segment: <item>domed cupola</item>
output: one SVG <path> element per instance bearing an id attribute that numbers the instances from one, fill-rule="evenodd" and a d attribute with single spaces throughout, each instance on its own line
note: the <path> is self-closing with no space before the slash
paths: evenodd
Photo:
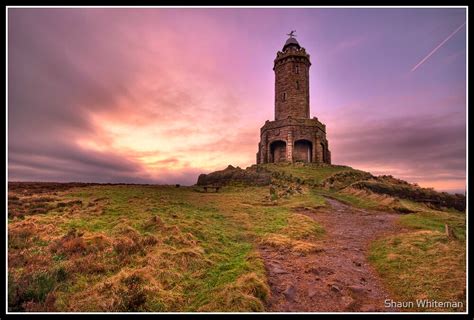
<path id="1" fill-rule="evenodd" d="M 296 39 L 292 36 L 290 36 L 285 43 L 284 47 L 283 47 L 282 51 L 285 51 L 287 48 L 292 47 L 297 47 L 295 48 L 299 49 L 301 48 L 299 44 Z"/>

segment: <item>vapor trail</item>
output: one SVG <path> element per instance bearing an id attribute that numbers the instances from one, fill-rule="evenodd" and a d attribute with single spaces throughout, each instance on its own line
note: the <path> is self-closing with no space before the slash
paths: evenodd
<path id="1" fill-rule="evenodd" d="M 420 66 L 432 55 L 442 46 L 453 36 L 467 23 L 465 22 L 460 26 L 445 39 L 436 47 L 424 58 L 417 64 L 411 69 L 411 72 L 415 71 L 419 66 Z"/>

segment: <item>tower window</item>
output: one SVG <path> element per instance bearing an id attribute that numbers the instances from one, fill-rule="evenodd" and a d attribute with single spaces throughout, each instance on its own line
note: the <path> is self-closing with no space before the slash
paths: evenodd
<path id="1" fill-rule="evenodd" d="M 295 65 L 295 73 L 298 74 L 299 72 L 299 66 L 297 65 Z"/>
<path id="2" fill-rule="evenodd" d="M 282 96 L 282 100 L 285 101 L 286 101 L 286 92 L 284 92 Z"/>
<path id="3" fill-rule="evenodd" d="M 296 81 L 296 89 L 299 90 L 300 88 L 300 86 L 299 81 Z"/>

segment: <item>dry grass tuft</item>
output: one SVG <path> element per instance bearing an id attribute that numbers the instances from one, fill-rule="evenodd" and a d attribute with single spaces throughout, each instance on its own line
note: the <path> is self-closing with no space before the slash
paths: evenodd
<path id="1" fill-rule="evenodd" d="M 168 260 L 172 262 L 176 265 L 188 270 L 194 270 L 208 266 L 212 264 L 211 261 L 204 256 L 204 250 L 199 247 L 194 247 L 190 248 L 176 249 L 165 250 L 161 252 L 161 257 Z"/>
<path id="2" fill-rule="evenodd" d="M 151 311 L 158 300 L 164 296 L 160 284 L 153 276 L 154 270 L 145 268 L 136 270 L 124 269 L 117 274 L 102 281 L 90 288 L 75 295 L 74 299 L 71 299 L 68 308 L 71 311 L 80 311 L 78 312 L 91 311 L 124 312 Z"/>
<path id="3" fill-rule="evenodd" d="M 320 252 L 325 249 L 320 246 L 310 241 L 298 240 L 293 239 L 285 235 L 277 234 L 270 234 L 262 238 L 261 244 L 271 246 L 277 248 L 281 250 L 289 250 L 292 252 L 297 253 L 301 255 L 307 255 L 305 254 Z"/>
<path id="4" fill-rule="evenodd" d="M 279 233 L 287 235 L 291 238 L 296 240 L 307 239 L 315 239 L 322 235 L 323 231 L 322 227 L 317 224 L 313 219 L 303 214 L 293 213 L 288 218 L 287 226 L 280 231 Z"/>
<path id="5" fill-rule="evenodd" d="M 56 240 L 51 243 L 50 248 L 51 252 L 68 256 L 78 255 L 76 254 L 84 255 L 88 253 L 89 248 L 85 241 L 83 237 L 84 232 L 79 232 L 75 229 L 71 229 L 66 235 Z"/>
<path id="6" fill-rule="evenodd" d="M 150 232 L 155 231 L 159 231 L 164 229 L 165 228 L 165 224 L 162 219 L 158 216 L 152 216 L 149 220 L 145 221 L 143 225 L 143 229 Z"/>
<path id="7" fill-rule="evenodd" d="M 365 199 L 378 204 L 378 209 L 389 209 L 397 207 L 400 207 L 400 203 L 399 199 L 390 196 L 385 194 L 381 194 L 375 193 L 367 189 L 361 189 L 353 188 L 349 186 L 349 187 L 344 188 L 341 192 L 360 198 Z"/>
<path id="8" fill-rule="evenodd" d="M 270 294 L 270 290 L 265 280 L 260 277 L 254 272 L 245 274 L 237 279 L 236 285 L 242 292 L 246 294 L 251 295 L 265 301 Z"/>
<path id="9" fill-rule="evenodd" d="M 232 283 L 225 286 L 215 294 L 211 302 L 199 308 L 198 311 L 203 312 L 210 311 L 243 312 L 261 312 L 265 311 L 264 302 L 270 294 L 270 290 L 264 278 L 260 277 L 255 273 L 248 273 L 239 277 L 235 283 Z"/>

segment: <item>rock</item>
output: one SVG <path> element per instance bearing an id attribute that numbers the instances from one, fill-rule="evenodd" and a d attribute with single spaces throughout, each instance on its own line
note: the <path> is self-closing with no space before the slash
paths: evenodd
<path id="1" fill-rule="evenodd" d="M 364 305 L 363 307 L 362 305 L 358 311 L 363 312 L 375 312 L 382 311 L 373 305 Z"/>
<path id="2" fill-rule="evenodd" d="M 287 300 L 294 301 L 295 296 L 296 294 L 296 290 L 295 286 L 291 284 L 292 285 L 288 285 L 283 293 Z"/>
<path id="3" fill-rule="evenodd" d="M 353 262 L 354 264 L 359 267 L 362 265 L 360 262 L 354 261 Z"/>
<path id="4" fill-rule="evenodd" d="M 234 168 L 233 166 L 229 165 L 226 169 L 218 171 L 213 172 L 208 174 L 201 174 L 198 178 L 197 185 L 228 185 L 234 183 L 248 185 L 253 185 L 262 186 L 269 185 L 271 181 L 271 175 L 269 172 L 261 171 L 262 170 L 257 171 L 256 169 L 251 167 L 244 170 L 238 167 Z"/>
<path id="5" fill-rule="evenodd" d="M 343 306 L 343 310 L 352 309 L 353 305 L 355 304 L 355 300 L 352 297 L 348 296 L 344 296 L 341 298 Z"/>
<path id="6" fill-rule="evenodd" d="M 360 294 L 364 294 L 366 291 L 366 289 L 364 287 L 355 285 L 354 286 L 350 286 L 348 287 L 351 291 L 352 293 L 360 295 Z"/>
<path id="7" fill-rule="evenodd" d="M 314 296 L 317 294 L 317 290 L 314 288 L 309 288 L 308 291 L 308 297 L 312 298 Z"/>
<path id="8" fill-rule="evenodd" d="M 334 285 L 331 285 L 331 291 L 335 292 L 336 293 L 340 293 L 341 289 L 336 285 L 332 284 Z"/>
<path id="9" fill-rule="evenodd" d="M 332 269 L 325 267 L 312 267 L 307 270 L 308 273 L 312 273 L 319 276 L 325 276 L 334 274 L 334 272 Z"/>
<path id="10" fill-rule="evenodd" d="M 288 274 L 288 272 L 281 268 L 277 266 L 274 266 L 271 270 L 273 273 L 278 274 Z"/>

